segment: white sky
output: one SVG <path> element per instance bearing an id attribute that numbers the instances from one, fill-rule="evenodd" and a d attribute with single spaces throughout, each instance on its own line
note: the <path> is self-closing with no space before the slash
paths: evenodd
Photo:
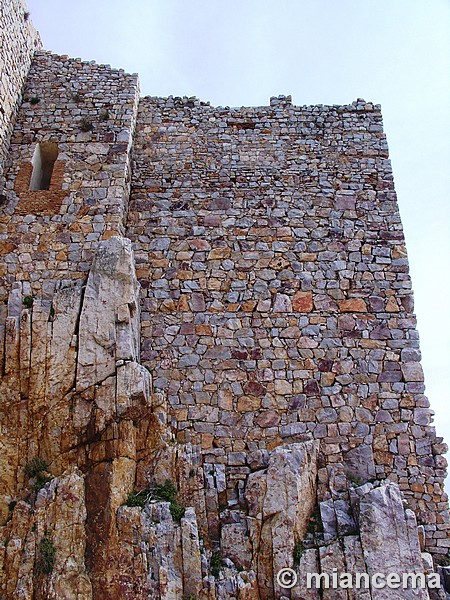
<path id="1" fill-rule="evenodd" d="M 450 0 L 127 0 L 27 0 L 32 20 L 40 32 L 45 48 L 58 53 L 106 64 L 140 74 L 142 95 L 163 96 L 196 96 L 215 105 L 230 106 L 268 105 L 270 96 L 292 94 L 294 104 L 347 104 L 359 97 L 381 104 L 409 255 L 428 396 L 436 413 L 435 423 L 438 431 L 450 443 L 450 307 L 449 261 L 450 255 L 450 70 Z"/>

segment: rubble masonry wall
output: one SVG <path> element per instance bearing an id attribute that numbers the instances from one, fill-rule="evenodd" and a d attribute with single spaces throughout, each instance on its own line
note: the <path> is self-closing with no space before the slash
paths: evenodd
<path id="1" fill-rule="evenodd" d="M 204 461 L 226 465 L 229 501 L 239 501 L 248 473 L 264 464 L 265 452 L 282 443 L 319 438 L 322 458 L 318 487 L 324 494 L 341 469 L 359 479 L 390 478 L 397 482 L 427 528 L 431 544 L 447 543 L 436 527 L 444 526 L 446 505 L 442 497 L 445 460 L 439 455 L 444 448 L 430 424 L 432 415 L 424 388 L 406 251 L 379 106 L 359 101 L 347 106 L 293 107 L 289 97 L 273 98 L 269 107 L 232 109 L 212 106 L 192 98 L 144 98 L 140 104 L 134 151 L 132 189 L 127 234 L 134 244 L 137 272 L 142 288 L 142 361 L 154 372 L 156 389 L 166 392 L 178 441 L 202 445 Z"/>
<path id="2" fill-rule="evenodd" d="M 1 100 L 0 115 L 0 193 L 2 192 L 3 184 L 2 169 L 7 155 L 10 137 L 21 98 L 23 85 L 27 76 L 34 51 L 41 47 L 40 37 L 29 18 L 25 3 L 21 0 L 2 0 L 0 7 L 0 96 Z"/>
<path id="3" fill-rule="evenodd" d="M 23 296 L 38 297 L 50 315 L 54 290 L 86 279 L 98 242 L 114 234 L 125 235 L 133 242 L 138 279 L 141 285 L 141 360 L 153 373 L 155 390 L 167 396 L 172 427 L 180 444 L 200 445 L 205 463 L 222 465 L 226 469 L 228 503 L 239 502 L 249 473 L 266 465 L 268 451 L 285 442 L 320 439 L 319 495 L 325 500 L 330 486 L 347 486 L 343 473 L 361 480 L 389 478 L 397 482 L 426 530 L 428 547 L 447 548 L 447 501 L 442 489 L 445 472 L 444 446 L 431 425 L 432 412 L 425 394 L 407 258 L 379 105 L 359 101 L 347 106 L 294 107 L 289 97 L 272 98 L 270 106 L 234 109 L 211 106 L 194 98 L 139 98 L 137 77 L 105 66 L 38 51 L 33 61 L 10 144 L 5 189 L 6 202 L 0 213 L 2 243 L 0 327 L 6 320 L 8 294 L 19 285 Z M 59 152 L 49 190 L 30 191 L 31 159 L 40 142 L 56 142 Z"/>

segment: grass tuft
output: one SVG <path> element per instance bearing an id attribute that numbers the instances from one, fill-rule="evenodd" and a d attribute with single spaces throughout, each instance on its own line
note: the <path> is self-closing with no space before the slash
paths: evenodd
<path id="1" fill-rule="evenodd" d="M 92 122 L 88 119 L 84 118 L 80 120 L 80 130 L 83 132 L 87 132 L 92 131 L 94 127 L 93 126 Z"/>
<path id="2" fill-rule="evenodd" d="M 41 539 L 39 543 L 38 553 L 37 557 L 36 566 L 37 572 L 45 575 L 49 575 L 52 573 L 55 563 L 56 549 L 48 531 L 45 531 L 44 535 Z"/>
<path id="3" fill-rule="evenodd" d="M 219 574 L 222 566 L 222 554 L 219 552 L 214 552 L 211 557 L 210 560 L 210 570 L 211 574 L 215 577 L 218 577 Z"/>
<path id="4" fill-rule="evenodd" d="M 129 494 L 125 504 L 126 506 L 143 508 L 148 500 L 158 501 L 170 502 L 170 511 L 172 516 L 175 521 L 179 522 L 184 515 L 186 509 L 177 500 L 177 491 L 175 485 L 169 479 L 164 484 L 158 485 L 153 488 L 149 488 L 139 491 L 134 491 Z"/>
<path id="5" fill-rule="evenodd" d="M 28 295 L 24 297 L 22 302 L 23 304 L 26 308 L 30 308 L 33 306 L 34 300 L 33 296 Z"/>

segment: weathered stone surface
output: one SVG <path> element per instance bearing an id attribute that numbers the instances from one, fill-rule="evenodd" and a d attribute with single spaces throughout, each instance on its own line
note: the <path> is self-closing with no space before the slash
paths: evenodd
<path id="1" fill-rule="evenodd" d="M 235 564 L 237 568 L 247 570 L 251 568 L 253 555 L 252 548 L 246 526 L 244 523 L 231 523 L 222 525 L 221 534 L 221 545 L 223 556 L 230 559 Z"/>
<path id="2" fill-rule="evenodd" d="M 356 524 L 353 516 L 351 508 L 349 504 L 346 500 L 340 499 L 336 499 L 334 502 L 334 508 L 336 515 L 337 526 L 338 536 L 343 537 L 355 533 L 356 528 Z"/>
<path id="3" fill-rule="evenodd" d="M 339 307 L 342 312 L 366 312 L 367 308 L 365 302 L 362 298 L 353 298 L 339 302 Z"/>
<path id="4" fill-rule="evenodd" d="M 139 330 L 138 301 L 139 287 L 135 276 L 133 256 L 130 241 L 114 236 L 99 245 L 87 282 L 80 319 L 80 330 L 77 369 L 76 391 L 82 391 L 114 374 L 116 367 L 116 360 L 136 360 L 139 354 Z"/>
<path id="5" fill-rule="evenodd" d="M 361 497 L 359 504 L 359 523 L 361 542 L 369 575 L 376 573 L 397 573 L 401 575 L 405 573 L 423 573 L 416 520 L 412 512 L 404 509 L 401 493 L 397 485 L 393 483 L 388 483 L 369 491 Z M 374 589 L 371 596 L 375 600 L 400 598 L 405 599 L 413 598 L 428 599 L 428 593 L 421 589 L 402 589 L 398 590 L 390 589 Z"/>
<path id="6" fill-rule="evenodd" d="M 274 590 L 280 592 L 276 583 L 274 588 L 274 579 L 280 569 L 292 566 L 295 540 L 304 538 L 315 500 L 318 446 L 316 442 L 305 442 L 305 443 L 276 448 L 270 456 L 266 477 L 266 489 L 262 507 L 262 526 L 260 536 L 260 550 L 258 558 L 258 582 L 262 598 L 271 598 Z"/>
<path id="7" fill-rule="evenodd" d="M 313 310 L 312 292 L 296 292 L 293 298 L 292 303 L 292 310 L 299 312 L 309 312 Z"/>
<path id="8" fill-rule="evenodd" d="M 70 600 L 91 600 L 93 596 L 91 584 L 85 565 L 85 555 L 86 539 L 85 528 L 86 514 L 84 488 L 84 480 L 78 469 L 74 468 L 53 480 L 39 492 L 34 509 L 22 502 L 15 508 L 13 517 L 8 526 L 9 539 L 4 565 L 9 575 L 5 582 L 6 586 L 3 590 L 5 597 L 44 600 L 59 600 L 63 598 Z M 48 548 L 54 549 L 54 564 L 49 562 Z M 48 577 L 44 577 L 45 569 L 49 569 Z"/>
<path id="9" fill-rule="evenodd" d="M 263 504 L 267 488 L 267 479 L 265 471 L 257 471 L 250 474 L 247 480 L 247 483 L 245 495 L 248 506 L 249 516 L 262 519 L 262 514 Z"/>
<path id="10" fill-rule="evenodd" d="M 424 380 L 423 371 L 420 363 L 416 362 L 408 362 L 402 364 L 401 368 L 405 381 L 416 381 L 420 382 Z"/>
<path id="11" fill-rule="evenodd" d="M 320 547 L 319 551 L 321 571 L 329 576 L 331 582 L 332 582 L 333 573 L 343 573 L 347 572 L 343 549 L 342 548 L 339 541 L 336 541 L 329 545 Z M 323 600 L 349 600 L 348 589 L 339 586 L 335 587 L 331 583 L 330 587 L 323 589 L 322 594 Z"/>
<path id="12" fill-rule="evenodd" d="M 275 570 L 292 564 L 303 542 L 322 545 L 322 537 L 308 521 L 308 510 L 320 503 L 326 541 L 322 567 L 364 565 L 355 519 L 362 499 L 378 489 L 377 480 L 395 480 L 423 527 L 423 549 L 442 556 L 448 552 L 448 505 L 443 491 L 445 446 L 430 425 L 433 414 L 425 396 L 405 247 L 379 106 L 359 100 L 347 106 L 294 106 L 290 97 L 271 98 L 270 106 L 254 108 L 213 107 L 195 98 L 139 98 L 137 77 L 108 67 L 39 51 L 31 58 L 36 36 L 19 0 L 4 0 L 0 17 L 3 43 L 0 54 L 0 167 L 7 158 L 8 170 L 0 170 L 1 281 L 0 302 L 0 426 L 0 508 L 5 569 L 0 570 L 2 595 L 39 598 L 65 595 L 33 571 L 38 538 L 33 528 L 36 475 L 30 478 L 22 469 L 34 458 L 45 459 L 56 482 L 73 464 L 81 468 L 86 485 L 85 553 L 93 597 L 108 600 L 143 597 L 177 599 L 194 594 L 204 600 L 272 598 Z M 176 481 L 178 502 L 190 507 L 181 525 L 171 516 L 169 503 L 147 504 L 145 508 L 122 506 L 130 492 L 167 483 Z M 47 189 L 32 189 L 42 182 L 38 166 L 50 138 L 58 153 Z M 302 454 L 295 446 L 313 438 L 320 447 L 318 462 Z M 76 575 L 64 586 L 84 596 L 82 567 L 77 557 Z M 300 560 L 318 569 L 317 553 L 307 550 Z M 53 528 L 64 547 L 71 534 Z M 276 590 L 276 598 L 297 593 Z M 372 535 L 382 526 L 376 517 Z"/>
<path id="13" fill-rule="evenodd" d="M 187 508 L 184 516 L 181 520 L 181 536 L 182 558 L 183 582 L 183 592 L 185 596 L 198 597 L 202 589 L 202 576 L 199 537 L 195 512 L 193 508 Z"/>
<path id="14" fill-rule="evenodd" d="M 324 541 L 327 542 L 337 537 L 337 522 L 336 515 L 334 507 L 334 503 L 332 499 L 320 503 L 320 509 L 321 519 L 323 527 Z"/>
<path id="15" fill-rule="evenodd" d="M 342 454 L 343 455 L 345 468 L 349 477 L 354 479 L 356 483 L 360 485 L 375 477 L 376 473 L 372 448 L 366 445 L 362 444 Z"/>
<path id="16" fill-rule="evenodd" d="M 273 309 L 274 312 L 290 312 L 292 309 L 292 303 L 289 296 L 288 296 L 284 294 L 277 294 L 275 298 Z"/>
<path id="17" fill-rule="evenodd" d="M 278 424 L 280 420 L 280 416 L 277 412 L 268 410 L 269 411 L 264 411 L 259 414 L 255 419 L 255 421 L 261 428 L 265 428 L 272 427 Z"/>
<path id="18" fill-rule="evenodd" d="M 54 312 L 48 356 L 48 387 L 47 394 L 58 402 L 73 387 L 73 375 L 76 367 L 77 349 L 74 340 L 79 319 L 82 291 L 79 285 L 59 290 L 54 296 L 52 303 Z"/>
<path id="19" fill-rule="evenodd" d="M 319 554 L 317 549 L 308 549 L 303 551 L 299 564 L 296 570 L 297 576 L 297 583 L 290 591 L 292 600 L 319 600 L 321 596 L 320 588 L 310 585 L 307 578 L 308 574 L 316 574 L 320 573 Z"/>
<path id="20" fill-rule="evenodd" d="M 348 535 L 343 538 L 343 542 L 344 558 L 347 572 L 353 575 L 357 573 L 363 574 L 367 572 L 366 566 L 360 540 L 358 536 Z M 372 597 L 369 589 L 362 586 L 358 590 L 354 585 L 354 589 L 350 587 L 347 591 L 349 600 L 371 600 Z"/>
<path id="21" fill-rule="evenodd" d="M 117 411 L 118 416 L 135 420 L 151 409 L 151 376 L 147 369 L 135 362 L 126 362 L 125 364 L 117 368 L 117 389 L 116 393 Z"/>
<path id="22" fill-rule="evenodd" d="M 86 545 L 86 560 L 93 588 L 94 597 L 101 594 L 107 600 L 113 600 L 118 594 L 121 588 L 120 543 L 116 521 L 118 508 L 123 504 L 133 487 L 135 476 L 135 461 L 123 456 L 122 457 L 107 456 L 100 456 L 101 460 L 90 469 L 86 476 L 86 505 L 87 513 L 86 532 L 87 536 Z"/>
<path id="23" fill-rule="evenodd" d="M 335 201 L 335 205 L 337 209 L 346 210 L 354 210 L 355 208 L 356 200 L 355 196 L 351 195 L 337 195 Z"/>
<path id="24" fill-rule="evenodd" d="M 9 1 L 3 5 L 0 24 L 4 36 L 0 53 L 0 61 L 4 66 L 0 74 L 0 97 L 2 101 L 2 109 L 0 113 L 0 171 L 3 170 L 4 162 L 8 151 L 10 138 L 13 130 L 13 124 L 17 114 L 19 102 L 31 62 L 35 50 L 41 48 L 41 39 L 31 20 L 24 21 L 23 17 L 24 7 L 22 3 Z M 3 192 L 3 182 L 0 182 L 0 193 Z"/>

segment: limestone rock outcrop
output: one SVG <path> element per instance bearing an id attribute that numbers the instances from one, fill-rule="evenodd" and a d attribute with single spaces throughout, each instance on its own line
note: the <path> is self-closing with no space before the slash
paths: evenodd
<path id="1" fill-rule="evenodd" d="M 386 575 L 390 573 L 423 573 L 424 569 L 419 543 L 416 518 L 412 511 L 404 508 L 403 502 L 399 488 L 394 484 L 389 484 L 371 490 L 360 496 L 357 510 L 361 543 L 369 575 L 376 573 L 382 573 Z M 379 600 L 399 598 L 412 598 L 429 599 L 426 590 L 397 591 L 386 589 L 386 590 L 372 590 L 372 599 Z"/>
<path id="2" fill-rule="evenodd" d="M 132 250 L 128 240 L 113 236 L 100 245 L 84 290 L 81 286 L 62 287 L 48 298 L 33 302 L 29 308 L 23 308 L 20 287 L 15 288 L 9 303 L 8 368 L 2 383 L 4 393 L 22 397 L 27 402 L 12 403 L 8 418 L 15 421 L 16 438 L 4 439 L 3 512 L 7 518 L 28 465 L 34 460 L 41 461 L 49 472 L 61 477 L 74 462 L 83 472 L 76 484 L 63 478 L 59 488 L 78 498 L 83 515 L 82 522 L 65 504 L 59 508 L 68 511 L 66 517 L 60 515 L 61 523 L 53 523 L 56 556 L 63 558 L 59 546 L 66 544 L 58 527 L 71 528 L 71 520 L 76 520 L 82 546 L 81 562 L 91 575 L 83 575 L 90 588 L 92 579 L 95 594 L 104 588 L 105 597 L 117 587 L 118 556 L 117 511 L 134 487 L 138 457 L 151 443 L 154 454 L 162 443 L 162 427 L 152 409 L 151 374 L 137 362 L 139 355 L 139 286 L 136 280 Z M 57 576 L 58 561 L 41 597 L 59 597 L 61 585 L 51 582 L 71 576 L 70 564 L 63 575 Z M 45 487 L 40 492 L 34 477 L 27 489 L 29 499 L 36 495 L 35 506 L 42 505 Z M 19 574 L 19 587 L 38 585 L 32 581 L 22 585 Z M 14 585 L 14 576 L 8 575 L 8 586 Z M 6 563 L 6 572 L 10 573 L 10 559 Z M 27 569 L 26 563 L 19 568 L 19 573 Z M 12 523 L 18 510 L 14 507 Z M 14 556 L 11 566 L 19 560 Z"/>
<path id="3" fill-rule="evenodd" d="M 10 520 L 2 529 L 2 541 L 4 545 L 3 562 L 3 570 L 7 575 L 4 580 L 1 592 L 3 598 L 20 598 L 24 600 L 53 600 L 65 598 L 69 600 L 92 600 L 92 587 L 85 565 L 86 533 L 86 514 L 84 478 L 76 467 L 68 470 L 59 477 L 54 478 L 39 491 L 34 502 L 21 501 L 14 507 Z"/>
<path id="4" fill-rule="evenodd" d="M 258 557 L 257 569 L 260 594 L 262 599 L 273 598 L 276 575 L 281 569 L 292 566 L 295 544 L 305 536 L 310 516 L 316 503 L 316 491 L 318 442 L 307 442 L 302 444 L 295 444 L 285 447 L 281 446 L 275 449 L 270 456 L 267 471 L 257 471 L 249 476 L 246 498 L 251 509 L 249 514 L 252 519 L 252 531 L 251 536 L 253 547 L 257 549 Z M 280 589 L 275 586 L 276 590 L 280 594 Z"/>
<path id="5" fill-rule="evenodd" d="M 139 356 L 140 325 L 139 314 L 139 285 L 136 278 L 130 241 L 116 236 L 99 245 L 85 288 L 79 326 L 80 331 L 77 364 L 76 391 L 81 392 L 115 375 L 118 364 L 138 360 Z"/>

